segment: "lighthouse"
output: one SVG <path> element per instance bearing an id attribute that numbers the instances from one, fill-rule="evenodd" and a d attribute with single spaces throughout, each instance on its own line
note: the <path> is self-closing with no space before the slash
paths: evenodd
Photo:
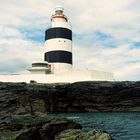
<path id="1" fill-rule="evenodd" d="M 42 62 L 36 62 L 32 63 L 32 68 L 28 69 L 31 73 L 32 74 L 37 74 L 35 75 L 31 75 L 32 79 L 42 82 L 43 81 L 50 83 L 48 82 L 72 82 L 76 81 L 105 80 L 113 80 L 113 74 L 109 72 L 94 70 L 88 70 L 88 68 L 83 70 L 77 69 L 73 69 L 72 64 L 73 64 L 72 55 L 72 28 L 70 23 L 67 17 L 64 13 L 64 8 L 60 5 L 58 5 L 55 9 L 55 10 L 51 17 L 51 28 L 48 28 L 45 32 L 45 46 L 44 61 Z"/>
<path id="2" fill-rule="evenodd" d="M 66 15 L 64 15 L 64 8 L 60 5 L 55 8 L 55 12 L 51 17 L 51 28 L 47 29 L 45 32 L 45 48 L 44 61 L 47 61 L 51 70 L 52 73 L 54 74 L 66 71 L 70 71 L 72 68 L 72 28 L 68 19 Z"/>

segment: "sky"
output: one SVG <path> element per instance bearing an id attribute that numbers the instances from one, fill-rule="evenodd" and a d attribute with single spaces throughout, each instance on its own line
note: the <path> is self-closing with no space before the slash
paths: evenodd
<path id="1" fill-rule="evenodd" d="M 64 12 L 68 17 L 72 25 L 73 35 L 73 67 L 76 69 L 92 69 L 113 72 L 116 80 L 140 80 L 140 11 L 140 0 L 4 0 L 0 0 L 0 55 L 0 74 L 11 73 L 27 73 L 26 69 L 30 67 L 32 62 L 38 61 L 42 61 L 44 56 L 45 47 L 44 46 L 44 40 L 45 30 L 51 27 L 51 23 L 50 18 L 54 12 L 54 8 L 58 5 L 62 5 L 64 8 Z"/>

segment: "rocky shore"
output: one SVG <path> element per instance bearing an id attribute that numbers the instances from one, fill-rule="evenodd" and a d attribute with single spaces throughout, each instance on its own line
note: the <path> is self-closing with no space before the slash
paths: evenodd
<path id="1" fill-rule="evenodd" d="M 63 118 L 58 118 L 42 113 L 37 113 L 33 115 L 29 114 L 19 115 L 4 115 L 0 117 L 0 140 L 112 140 L 111 136 L 106 132 L 102 132 L 98 130 L 94 130 L 89 132 L 84 132 L 81 130 L 82 126 L 71 120 L 70 120 Z"/>
<path id="2" fill-rule="evenodd" d="M 63 118 L 59 118 L 48 115 L 47 112 L 80 112 L 103 111 L 140 111 L 140 82 L 80 82 L 71 84 L 67 83 L 51 84 L 44 84 L 34 83 L 30 84 L 24 83 L 6 83 L 0 82 L 0 140 L 112 140 L 111 136 L 106 132 L 102 132 L 99 130 L 93 130 L 89 132 L 82 132 L 82 126 L 71 120 Z"/>

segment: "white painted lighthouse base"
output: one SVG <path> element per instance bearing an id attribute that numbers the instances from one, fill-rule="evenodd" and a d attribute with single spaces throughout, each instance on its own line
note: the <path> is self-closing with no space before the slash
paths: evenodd
<path id="1" fill-rule="evenodd" d="M 8 75 L 0 75 L 0 81 L 3 82 L 25 82 L 29 83 L 32 79 L 33 80 L 39 83 L 70 83 L 82 81 L 113 81 L 114 79 L 113 75 L 112 73 L 99 71 L 93 70 L 71 70 L 64 73 L 54 74 L 29 74 L 13 75 L 14 74 Z"/>

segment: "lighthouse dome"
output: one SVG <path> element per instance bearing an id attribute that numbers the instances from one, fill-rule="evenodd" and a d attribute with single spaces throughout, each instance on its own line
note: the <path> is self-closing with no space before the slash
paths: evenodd
<path id="1" fill-rule="evenodd" d="M 57 7 L 56 5 L 55 12 L 56 13 L 63 13 L 64 9 L 62 5 L 58 5 Z"/>

